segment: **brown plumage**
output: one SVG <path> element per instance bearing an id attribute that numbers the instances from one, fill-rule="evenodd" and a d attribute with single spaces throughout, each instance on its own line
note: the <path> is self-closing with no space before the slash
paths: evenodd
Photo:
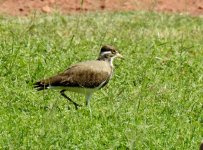
<path id="1" fill-rule="evenodd" d="M 89 104 L 90 98 L 93 92 L 101 88 L 107 84 L 111 77 L 113 72 L 113 59 L 116 57 L 122 57 L 114 47 L 106 45 L 101 48 L 98 59 L 97 60 L 82 62 L 71 66 L 63 72 L 59 74 L 37 82 L 33 85 L 38 91 L 46 89 L 61 89 L 60 94 L 64 97 L 69 101 L 70 101 L 74 104 L 76 109 L 80 105 L 71 100 L 68 96 L 66 96 L 64 92 L 67 90 L 68 91 L 76 92 L 85 94 L 86 96 L 86 104 L 90 106 Z"/>
<path id="2" fill-rule="evenodd" d="M 76 64 L 72 66 L 66 70 L 64 72 L 57 75 L 51 77 L 47 79 L 36 82 L 34 87 L 38 90 L 48 89 L 50 86 L 50 88 L 55 86 L 56 87 L 63 87 L 61 88 L 69 87 L 73 87 L 90 88 L 94 88 L 98 87 L 103 83 L 100 88 L 107 84 L 111 76 L 110 76 L 112 72 L 112 68 L 108 62 L 104 61 L 86 61 L 88 62 L 84 62 Z"/>
<path id="3" fill-rule="evenodd" d="M 200 145 L 200 149 L 198 150 L 203 150 L 203 140 Z"/>

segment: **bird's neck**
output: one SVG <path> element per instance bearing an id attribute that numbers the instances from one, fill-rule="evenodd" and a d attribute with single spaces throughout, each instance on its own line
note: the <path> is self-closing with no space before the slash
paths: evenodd
<path id="1" fill-rule="evenodd" d="M 113 67 L 113 63 L 114 57 L 111 57 L 99 56 L 97 60 L 101 61 L 105 61 L 109 63 L 111 67 Z"/>

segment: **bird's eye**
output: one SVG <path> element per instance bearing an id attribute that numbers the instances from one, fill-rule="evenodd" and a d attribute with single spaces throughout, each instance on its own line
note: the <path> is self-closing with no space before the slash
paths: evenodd
<path id="1" fill-rule="evenodd" d="M 114 50 L 115 49 L 111 50 L 112 54 L 115 54 L 117 52 Z"/>

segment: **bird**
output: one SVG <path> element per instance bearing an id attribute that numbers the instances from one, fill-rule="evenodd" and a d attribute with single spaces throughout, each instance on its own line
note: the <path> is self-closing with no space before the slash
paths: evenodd
<path id="1" fill-rule="evenodd" d="M 114 58 L 118 57 L 119 58 L 123 58 L 123 56 L 119 53 L 117 49 L 112 46 L 108 45 L 105 45 L 101 47 L 99 55 L 97 59 L 78 63 L 72 65 L 65 70 L 65 71 L 53 76 L 41 80 L 34 83 L 34 88 L 38 91 L 49 89 L 60 89 L 60 94 L 68 101 L 74 104 L 76 111 L 79 107 L 83 106 L 74 101 L 64 93 L 67 91 L 85 94 L 86 105 L 90 108 L 90 100 L 93 93 L 98 90 L 105 86 L 108 83 L 112 76 L 113 72 L 113 62 Z"/>

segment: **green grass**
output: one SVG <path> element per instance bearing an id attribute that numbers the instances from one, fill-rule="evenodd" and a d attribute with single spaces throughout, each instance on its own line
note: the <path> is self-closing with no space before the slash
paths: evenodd
<path id="1" fill-rule="evenodd" d="M 203 18 L 183 15 L 135 12 L 114 13 L 96 13 L 78 14 L 67 16 L 56 14 L 49 16 L 40 15 L 22 18 L 0 17 L 0 125 L 0 149 L 138 149 L 149 149 L 160 150 L 175 149 L 186 150 L 198 149 L 200 142 L 203 138 Z M 91 119 L 87 106 L 75 111 L 74 106 L 68 111 L 68 104 L 58 91 L 47 90 L 42 92 L 35 91 L 32 85 L 35 81 L 45 78 L 62 71 L 74 63 L 96 58 L 102 44 L 108 44 L 116 46 L 125 57 L 124 61 L 115 60 L 115 70 L 114 75 L 108 86 L 94 94 L 91 101 L 93 115 Z M 86 103 L 82 94 L 66 93 L 73 99 L 81 104 Z"/>

